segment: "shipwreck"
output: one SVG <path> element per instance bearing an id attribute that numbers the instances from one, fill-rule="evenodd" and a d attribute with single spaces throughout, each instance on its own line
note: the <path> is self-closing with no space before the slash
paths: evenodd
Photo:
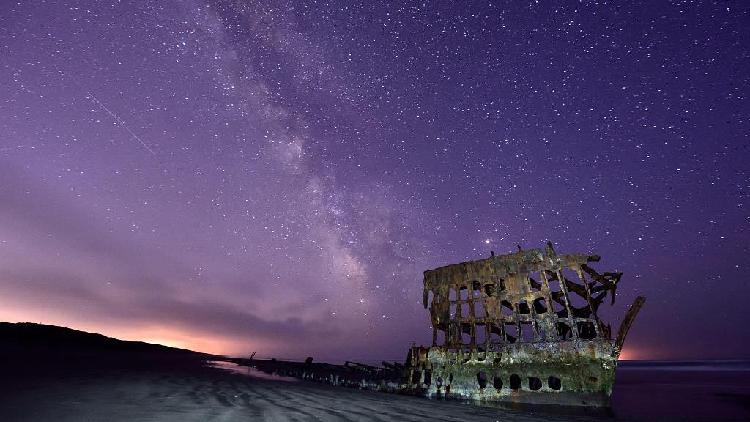
<path id="1" fill-rule="evenodd" d="M 455 399 L 487 404 L 509 402 L 514 403 L 601 407 L 608 406 L 614 383 L 616 366 L 626 335 L 646 298 L 638 296 L 627 311 L 616 333 L 599 316 L 600 305 L 608 298 L 613 306 L 622 272 L 599 272 L 588 264 L 600 261 L 600 256 L 580 254 L 558 255 L 549 242 L 544 249 L 519 250 L 514 253 L 445 266 L 424 272 L 423 304 L 430 312 L 433 331 L 431 347 L 412 345 L 404 363 L 383 361 L 381 367 L 352 362 L 339 365 L 315 363 L 309 357 L 304 363 L 276 360 L 232 359 L 235 363 L 254 367 L 265 372 L 340 386 L 438 398 Z"/>
<path id="2" fill-rule="evenodd" d="M 609 295 L 612 305 L 622 273 L 597 271 L 588 264 L 601 260 L 599 256 L 582 254 L 558 255 L 550 242 L 544 249 L 519 250 L 515 253 L 441 267 L 424 272 L 423 304 L 430 312 L 433 331 L 431 347 L 411 347 L 406 364 L 411 387 L 430 397 L 449 397 L 476 401 L 589 406 L 608 406 L 614 382 L 616 366 L 626 335 L 646 298 L 640 296 L 635 299 L 614 336 L 611 327 L 598 316 L 599 307 Z"/>

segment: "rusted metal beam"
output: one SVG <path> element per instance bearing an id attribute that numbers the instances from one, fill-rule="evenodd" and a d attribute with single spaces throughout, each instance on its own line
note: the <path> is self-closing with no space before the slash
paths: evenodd
<path id="1" fill-rule="evenodd" d="M 638 296 L 631 305 L 622 322 L 620 326 L 615 344 L 618 352 L 621 350 L 625 340 L 625 338 L 634 320 L 644 303 L 646 299 L 642 296 Z"/>

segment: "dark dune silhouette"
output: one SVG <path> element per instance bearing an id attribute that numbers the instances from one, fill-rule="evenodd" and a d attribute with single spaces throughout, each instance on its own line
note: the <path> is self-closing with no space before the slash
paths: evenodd
<path id="1" fill-rule="evenodd" d="M 142 366 L 171 366 L 185 364 L 194 364 L 214 356 L 208 354 L 138 341 L 125 341 L 97 334 L 57 326 L 32 323 L 14 323 L 0 322 L 0 364 L 6 377 L 21 371 L 25 373 L 42 372 L 76 372 L 107 368 L 132 368 Z M 26 365 L 16 365 L 22 361 Z"/>

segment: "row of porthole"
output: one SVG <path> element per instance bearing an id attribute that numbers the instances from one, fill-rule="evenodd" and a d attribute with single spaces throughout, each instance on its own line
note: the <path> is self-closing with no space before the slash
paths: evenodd
<path id="1" fill-rule="evenodd" d="M 528 389 L 534 391 L 540 390 L 542 387 L 542 381 L 537 377 L 528 377 Z M 510 389 L 515 390 L 521 389 L 521 377 L 515 373 L 510 376 Z M 548 387 L 553 390 L 561 390 L 561 380 L 554 376 L 548 376 Z M 482 389 L 486 387 L 488 383 L 488 379 L 486 373 L 480 371 L 477 375 L 477 380 L 480 388 Z M 497 390 L 502 389 L 503 385 L 501 377 L 495 376 L 493 380 L 493 387 Z"/>

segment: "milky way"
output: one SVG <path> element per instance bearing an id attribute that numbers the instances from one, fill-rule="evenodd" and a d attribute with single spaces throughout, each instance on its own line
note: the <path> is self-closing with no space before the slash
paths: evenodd
<path id="1" fill-rule="evenodd" d="M 421 306 L 422 270 L 552 242 L 560 253 L 593 252 L 603 256 L 599 269 L 624 271 L 614 317 L 639 293 L 649 298 L 626 343 L 625 358 L 747 357 L 750 329 L 747 323 L 750 160 L 750 11 L 744 1 L 697 2 L 416 2 L 401 6 L 376 2 L 5 1 L 0 9 L 0 320 L 42 322 L 214 352 L 300 358 L 310 355 L 323 359 L 403 359 L 411 341 L 427 344 L 431 337 L 428 314 Z"/>

